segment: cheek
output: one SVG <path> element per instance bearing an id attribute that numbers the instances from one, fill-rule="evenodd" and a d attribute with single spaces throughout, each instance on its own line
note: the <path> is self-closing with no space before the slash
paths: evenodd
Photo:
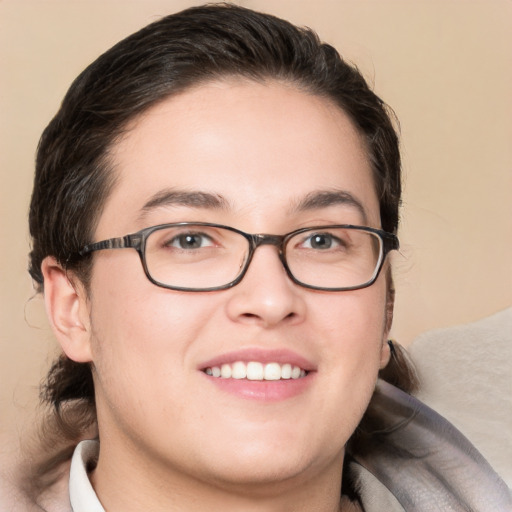
<path id="1" fill-rule="evenodd" d="M 382 349 L 386 335 L 386 288 L 384 280 L 380 278 L 373 286 L 365 289 L 334 295 L 323 304 L 318 304 L 316 314 L 310 307 L 310 312 L 320 319 L 317 323 L 318 338 L 322 340 L 326 373 L 329 375 L 330 382 L 326 389 L 332 390 L 336 397 L 330 402 L 335 404 L 338 400 L 344 403 L 342 410 L 347 411 L 351 402 L 359 411 L 364 410 L 373 390 L 381 364 Z"/>
<path id="2" fill-rule="evenodd" d="M 385 334 L 386 318 L 386 298 L 387 286 L 382 275 L 373 286 L 364 289 L 330 294 L 323 296 L 319 301 L 310 304 L 308 314 L 317 325 L 317 329 L 322 329 L 325 338 L 333 350 L 351 351 L 355 354 L 373 351 L 380 347 Z"/>
<path id="3" fill-rule="evenodd" d="M 380 365 L 381 349 L 384 337 L 386 294 L 386 285 L 379 279 L 373 286 L 366 289 L 342 293 L 310 295 L 307 312 L 308 316 L 303 329 L 304 337 L 308 342 L 316 344 L 321 354 L 317 373 L 318 391 L 314 404 L 314 412 L 310 415 L 316 419 L 311 426 L 307 437 L 312 445 L 321 447 L 325 454 L 329 454 L 334 449 L 341 450 L 358 425 L 368 405 L 374 390 Z"/>
<path id="4" fill-rule="evenodd" d="M 183 297 L 169 293 L 163 298 L 158 291 L 151 297 L 132 302 L 124 301 L 124 308 L 110 307 L 108 316 L 95 323 L 95 388 L 98 416 L 101 420 L 104 432 L 110 429 L 127 435 L 138 445 L 147 447 L 149 440 L 156 437 L 166 439 L 170 432 L 181 440 L 188 438 L 186 432 L 179 431 L 183 416 L 189 418 L 192 424 L 200 424 L 200 407 L 191 410 L 191 395 L 198 402 L 200 396 L 193 376 L 196 372 L 191 358 L 197 340 L 203 338 L 208 316 L 208 304 L 203 304 L 204 310 L 196 303 L 192 304 L 191 295 Z M 171 449 L 166 446 L 156 449 L 160 451 Z"/>
<path id="5" fill-rule="evenodd" d="M 134 367 L 139 368 L 145 363 L 157 364 L 168 368 L 175 365 L 184 366 L 188 346 L 199 336 L 204 324 L 201 319 L 209 316 L 207 311 L 202 311 L 197 302 L 193 305 L 185 298 L 173 296 L 173 292 L 166 292 L 166 296 L 153 292 L 151 296 L 146 297 L 142 295 L 136 299 L 123 297 L 116 305 L 114 297 L 107 306 L 100 298 L 92 304 L 93 356 L 96 363 L 102 360 L 109 360 L 126 369 Z"/>
<path id="6" fill-rule="evenodd" d="M 126 250 L 102 253 L 102 260 L 95 265 L 91 284 L 92 294 L 92 319 L 97 337 L 108 341 L 110 345 L 120 344 L 119 350 L 127 346 L 131 350 L 146 352 L 151 344 L 155 350 L 160 345 L 169 347 L 175 345 L 170 341 L 180 337 L 180 333 L 185 333 L 198 329 L 199 323 L 191 321 L 193 317 L 200 318 L 200 308 L 191 307 L 192 295 L 171 291 L 157 286 L 150 282 L 145 275 L 136 251 Z"/>
<path id="7" fill-rule="evenodd" d="M 115 266 L 104 264 L 96 266 L 91 287 L 93 291 L 91 298 L 92 351 L 96 377 L 98 381 L 97 391 L 102 390 L 107 396 L 116 393 L 111 398 L 111 402 L 124 401 L 127 395 L 126 390 L 131 390 L 132 396 L 149 394 L 154 396 L 160 394 L 170 396 L 169 387 L 182 385 L 179 377 L 191 364 L 189 359 L 190 347 L 200 336 L 215 306 L 211 300 L 205 300 L 198 296 L 166 290 L 155 286 L 146 279 L 141 266 L 122 266 L 123 261 L 117 261 Z"/>

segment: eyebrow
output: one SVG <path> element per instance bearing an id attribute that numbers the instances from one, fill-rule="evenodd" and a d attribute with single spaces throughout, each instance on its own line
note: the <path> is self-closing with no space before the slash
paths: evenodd
<path id="1" fill-rule="evenodd" d="M 340 190 L 322 190 L 309 193 L 296 204 L 293 208 L 293 210 L 299 212 L 320 209 L 338 205 L 347 205 L 356 209 L 360 214 L 364 223 L 367 223 L 367 214 L 362 202 L 352 194 L 346 191 Z"/>
<path id="2" fill-rule="evenodd" d="M 172 189 L 164 189 L 155 194 L 145 203 L 141 209 L 140 218 L 142 218 L 151 211 L 160 207 L 179 206 L 183 206 L 192 208 L 213 209 L 225 209 L 229 206 L 227 201 L 222 195 L 198 191 L 188 191 Z"/>
<path id="3" fill-rule="evenodd" d="M 182 206 L 193 208 L 221 210 L 229 209 L 229 203 L 222 195 L 218 194 L 200 191 L 189 191 L 173 189 L 164 189 L 151 196 L 141 209 L 139 217 L 141 220 L 151 211 L 163 207 Z M 338 205 L 347 205 L 356 209 L 360 214 L 364 223 L 368 222 L 365 208 L 359 200 L 352 194 L 346 191 L 340 190 L 321 190 L 309 193 L 294 204 L 291 209 L 291 213 L 322 209 Z"/>

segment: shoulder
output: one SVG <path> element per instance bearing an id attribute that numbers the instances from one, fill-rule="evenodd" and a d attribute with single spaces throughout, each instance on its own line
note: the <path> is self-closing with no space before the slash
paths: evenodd
<path id="1" fill-rule="evenodd" d="M 347 450 L 354 461 L 353 469 L 366 487 L 375 484 L 374 479 L 393 496 L 402 508 L 392 508 L 388 510 L 444 510 L 463 511 L 467 510 L 503 512 L 512 510 L 512 500 L 509 489 L 474 446 L 450 423 L 418 400 L 387 383 L 380 380 L 366 415 Z"/>

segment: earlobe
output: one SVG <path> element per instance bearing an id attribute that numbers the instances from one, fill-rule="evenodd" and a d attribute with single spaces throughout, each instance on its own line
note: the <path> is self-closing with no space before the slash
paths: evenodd
<path id="1" fill-rule="evenodd" d="M 390 345 L 388 340 L 386 339 L 384 340 L 383 340 L 381 348 L 380 367 L 381 370 L 387 366 L 390 360 L 391 356 L 391 345 Z"/>
<path id="2" fill-rule="evenodd" d="M 44 297 L 47 314 L 56 337 L 60 344 L 62 349 L 67 356 L 74 361 L 83 363 L 91 361 L 90 332 L 90 325 L 88 305 L 85 290 L 80 283 L 73 283 L 66 272 L 53 256 L 44 259 L 41 267 L 44 279 Z"/>
<path id="3" fill-rule="evenodd" d="M 387 292 L 384 325 L 384 330 L 381 349 L 381 356 L 380 367 L 381 369 L 387 366 L 391 357 L 391 349 L 392 345 L 389 344 L 388 339 L 392 324 L 393 318 L 395 294 L 394 286 L 390 271 L 388 269 L 388 288 Z"/>
<path id="4" fill-rule="evenodd" d="M 388 282 L 388 287 L 386 297 L 385 323 L 385 339 L 387 339 L 391 330 L 393 320 L 394 310 L 395 296 L 395 292 L 393 280 L 391 276 L 390 270 L 389 269 Z"/>

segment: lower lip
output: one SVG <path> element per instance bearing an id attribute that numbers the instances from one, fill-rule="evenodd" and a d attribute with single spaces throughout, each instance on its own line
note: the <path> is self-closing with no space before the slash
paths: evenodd
<path id="1" fill-rule="evenodd" d="M 244 399 L 272 402 L 280 401 L 288 399 L 304 393 L 311 384 L 314 378 L 314 373 L 310 372 L 304 377 L 297 379 L 290 379 L 274 381 L 253 381 L 245 379 L 229 379 L 217 377 L 211 377 L 204 373 L 203 374 L 211 383 L 221 390 Z"/>

